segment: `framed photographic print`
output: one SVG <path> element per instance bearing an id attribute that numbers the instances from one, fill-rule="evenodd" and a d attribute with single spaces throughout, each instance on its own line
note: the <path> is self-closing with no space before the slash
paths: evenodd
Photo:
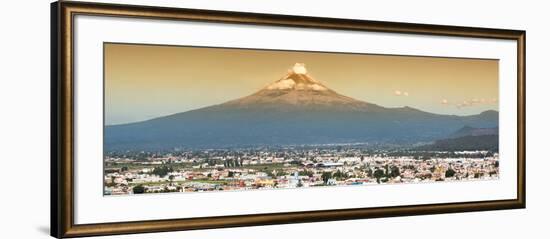
<path id="1" fill-rule="evenodd" d="M 525 31 L 342 19 L 75 2 L 56 2 L 51 5 L 52 82 L 51 231 L 54 238 L 229 227 L 521 208 L 525 208 Z"/>

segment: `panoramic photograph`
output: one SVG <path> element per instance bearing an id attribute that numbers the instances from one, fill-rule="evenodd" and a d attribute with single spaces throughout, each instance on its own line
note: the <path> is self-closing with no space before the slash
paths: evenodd
<path id="1" fill-rule="evenodd" d="M 251 190 L 302 189 L 316 187 L 353 186 L 477 181 L 499 180 L 499 60 L 483 59 L 273 50 L 111 43 L 104 43 L 104 68 L 103 195 L 123 195 L 178 192 L 187 193 Z"/>

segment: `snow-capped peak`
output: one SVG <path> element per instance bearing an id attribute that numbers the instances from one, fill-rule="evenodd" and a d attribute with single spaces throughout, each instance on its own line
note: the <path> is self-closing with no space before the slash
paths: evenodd
<path id="1" fill-rule="evenodd" d="M 298 90 L 302 90 L 325 91 L 329 89 L 327 88 L 307 74 L 307 70 L 304 63 L 295 63 L 295 65 L 289 70 L 287 75 L 279 80 L 267 86 L 265 89 L 270 90 L 292 90 L 290 89 Z"/>
<path id="2" fill-rule="evenodd" d="M 304 63 L 295 63 L 295 64 L 292 69 L 292 71 L 296 74 L 307 74 L 307 70 Z"/>
<path id="3" fill-rule="evenodd" d="M 275 82 L 267 86 L 266 89 L 271 90 L 285 90 L 295 88 L 293 87 L 297 84 L 291 79 L 282 79 L 280 80 Z"/>

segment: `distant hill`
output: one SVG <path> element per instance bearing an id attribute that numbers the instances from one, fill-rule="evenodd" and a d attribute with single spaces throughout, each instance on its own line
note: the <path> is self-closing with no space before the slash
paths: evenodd
<path id="1" fill-rule="evenodd" d="M 421 146 L 416 148 L 417 150 L 436 151 L 462 151 L 485 150 L 498 152 L 499 148 L 499 143 L 498 135 L 482 135 L 478 136 L 465 136 L 461 137 L 438 140 L 433 143 L 433 144 Z"/>
<path id="2" fill-rule="evenodd" d="M 271 145 L 322 144 L 376 142 L 407 143 L 424 142 L 447 137 L 466 125 L 479 128 L 498 127 L 498 111 L 485 111 L 478 115 L 464 116 L 433 114 L 409 107 L 389 108 L 358 100 L 339 94 L 308 75 L 304 65 L 296 64 L 285 76 L 251 95 L 221 104 L 140 122 L 120 125 L 106 126 L 104 132 L 105 150 L 151 150 L 180 148 L 208 148 Z"/>
<path id="3" fill-rule="evenodd" d="M 477 128 L 469 126 L 464 126 L 464 127 L 460 129 L 451 135 L 450 138 L 457 138 L 467 136 L 473 136 L 492 135 L 498 135 L 498 131 L 499 129 L 498 127 L 486 128 Z"/>
<path id="4" fill-rule="evenodd" d="M 469 126 L 465 126 L 451 134 L 448 138 L 437 140 L 431 144 L 418 147 L 418 150 L 438 151 L 442 151 L 487 150 L 497 152 L 499 148 L 498 127 L 486 128 L 477 128 Z"/>

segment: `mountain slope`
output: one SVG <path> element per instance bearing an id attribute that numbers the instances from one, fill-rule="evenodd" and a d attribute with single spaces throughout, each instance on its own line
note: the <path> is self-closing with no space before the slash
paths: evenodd
<path id="1" fill-rule="evenodd" d="M 476 128 L 469 126 L 464 126 L 464 127 L 460 129 L 451 135 L 451 138 L 455 138 L 467 136 L 474 136 L 493 135 L 498 135 L 498 127 L 488 128 Z"/>
<path id="2" fill-rule="evenodd" d="M 496 152 L 498 152 L 499 147 L 498 140 L 498 135 L 491 134 L 493 135 L 464 136 L 460 137 L 437 140 L 433 144 L 421 146 L 417 148 L 417 150 L 438 151 L 462 151 L 485 150 Z"/>
<path id="3" fill-rule="evenodd" d="M 304 65 L 296 64 L 285 76 L 251 95 L 221 104 L 136 123 L 105 127 L 105 150 L 142 150 L 184 148 L 235 147 L 264 145 L 319 144 L 369 142 L 405 143 L 432 140 L 445 137 L 466 125 L 477 127 L 498 127 L 498 111 L 487 111 L 477 115 L 463 117 L 433 114 L 408 107 L 398 108 L 387 108 L 341 95 L 325 86 L 308 75 Z"/>
<path id="4" fill-rule="evenodd" d="M 227 102 L 219 106 L 221 107 L 251 109 L 287 110 L 301 110 L 306 109 L 310 110 L 314 109 L 321 110 L 350 110 L 354 111 L 381 110 L 385 108 L 379 106 L 361 101 L 339 94 L 325 86 L 320 82 L 307 75 L 307 71 L 303 64 L 297 63 L 286 75 L 277 81 L 265 87 L 259 91 L 249 96 Z"/>
<path id="5" fill-rule="evenodd" d="M 498 127 L 488 128 L 477 128 L 469 126 L 464 126 L 446 138 L 440 139 L 430 144 L 421 146 L 416 148 L 417 150 L 440 151 L 453 151 L 476 150 L 487 150 L 495 152 L 498 152 L 499 146 L 499 134 Z"/>

